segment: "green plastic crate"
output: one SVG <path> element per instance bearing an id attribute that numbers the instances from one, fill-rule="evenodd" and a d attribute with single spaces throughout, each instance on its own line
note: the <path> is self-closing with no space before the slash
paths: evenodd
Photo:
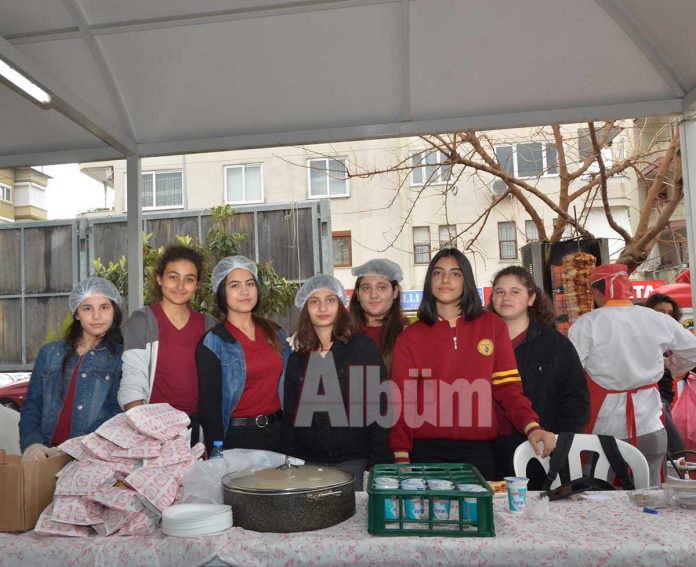
<path id="1" fill-rule="evenodd" d="M 435 463 L 433 464 L 410 464 L 376 465 L 371 469 L 367 489 L 368 497 L 368 532 L 373 535 L 388 536 L 434 536 L 457 537 L 495 537 L 493 513 L 493 492 L 475 466 L 462 463 Z M 378 477 L 392 477 L 401 480 L 408 478 L 445 479 L 453 481 L 455 488 L 451 490 L 420 490 L 390 489 L 382 490 L 374 488 L 374 480 Z M 429 511 L 426 518 L 417 520 L 406 518 L 404 500 L 412 497 L 422 497 L 425 501 L 425 509 Z M 445 498 L 450 500 L 450 514 L 447 520 L 434 517 L 433 498 Z M 398 498 L 398 516 L 397 520 L 385 519 L 385 499 Z M 466 510 L 465 498 L 477 498 L 477 521 L 469 520 Z M 463 483 L 477 484 L 486 488 L 486 492 L 471 492 L 458 490 L 456 486 Z"/>

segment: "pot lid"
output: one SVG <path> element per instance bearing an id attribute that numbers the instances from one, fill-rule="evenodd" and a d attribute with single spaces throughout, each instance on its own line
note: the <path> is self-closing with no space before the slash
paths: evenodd
<path id="1" fill-rule="evenodd" d="M 241 490 L 247 492 L 300 492 L 333 487 L 346 484 L 354 480 L 354 475 L 332 467 L 308 465 L 302 465 L 289 468 L 267 469 L 260 470 L 248 475 L 234 478 L 234 473 L 226 475 L 223 479 L 223 485 L 226 489 L 235 490 Z"/>

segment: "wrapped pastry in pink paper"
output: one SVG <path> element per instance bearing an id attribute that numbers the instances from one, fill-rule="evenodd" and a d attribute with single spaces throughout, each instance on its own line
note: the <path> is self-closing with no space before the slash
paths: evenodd
<path id="1" fill-rule="evenodd" d="M 50 519 L 55 522 L 59 522 L 81 526 L 88 526 L 102 522 L 104 510 L 102 505 L 89 500 L 85 497 L 75 496 L 56 496 L 53 502 L 53 511 Z"/>
<path id="2" fill-rule="evenodd" d="M 137 493 L 133 490 L 126 488 L 111 487 L 99 491 L 88 498 L 110 509 L 131 512 L 143 511 L 143 505 L 138 497 Z"/>
<path id="3" fill-rule="evenodd" d="M 140 512 L 131 512 L 120 510 L 105 509 L 103 517 L 103 523 L 92 526 L 100 536 L 106 536 L 116 534 L 125 526 L 136 518 Z"/>
<path id="4" fill-rule="evenodd" d="M 192 453 L 189 442 L 182 438 L 177 438 L 166 442 L 162 445 L 159 457 L 144 459 L 143 466 L 148 467 L 161 467 L 189 461 Z"/>
<path id="5" fill-rule="evenodd" d="M 85 526 L 80 526 L 52 521 L 51 518 L 53 511 L 53 504 L 48 505 L 40 516 L 34 529 L 34 533 L 41 535 L 52 535 L 78 537 L 84 537 L 89 536 L 92 532 L 92 528 Z"/>
<path id="6" fill-rule="evenodd" d="M 173 476 L 164 472 L 158 468 L 149 468 L 143 467 L 137 469 L 126 478 L 124 482 L 139 493 L 143 499 L 143 503 L 157 511 L 161 512 L 172 504 L 176 497 L 180 482 Z"/>
<path id="7" fill-rule="evenodd" d="M 118 531 L 116 535 L 121 536 L 128 536 L 149 535 L 154 532 L 160 520 L 160 516 L 151 513 L 146 510 L 145 511 L 136 513 L 133 517 L 129 519 L 125 525 Z"/>
<path id="8" fill-rule="evenodd" d="M 188 415 L 184 412 L 177 410 L 168 404 L 150 404 L 138 406 L 127 411 L 125 415 L 128 421 L 132 427 L 142 434 L 162 441 L 166 441 L 179 436 L 188 426 L 190 422 Z"/>
<path id="9" fill-rule="evenodd" d="M 82 443 L 88 453 L 92 456 L 105 461 L 109 460 L 112 453 L 119 448 L 118 446 L 97 434 L 98 433 L 93 432 L 83 438 Z"/>
<path id="10" fill-rule="evenodd" d="M 205 451 L 205 445 L 200 442 L 195 445 L 195 446 L 191 448 L 191 452 L 194 459 L 195 460 L 197 461 L 201 459 Z"/>
<path id="11" fill-rule="evenodd" d="M 82 436 L 69 439 L 58 446 L 59 449 L 74 459 L 79 460 L 86 459 L 90 457 L 82 443 L 82 440 L 87 436 Z"/>
<path id="12" fill-rule="evenodd" d="M 116 415 L 101 425 L 96 431 L 97 434 L 124 449 L 129 449 L 143 444 L 149 440 L 149 438 L 135 430 L 129 423 L 125 413 L 121 413 Z M 122 455 L 126 457 L 131 455 Z"/>
<path id="13" fill-rule="evenodd" d="M 69 463 L 62 470 L 56 485 L 55 495 L 62 496 L 83 496 L 92 495 L 107 485 L 109 486 L 113 484 L 115 475 L 115 468 L 113 464 L 102 461 L 94 460 L 86 460 L 84 461 L 73 461 Z"/>
<path id="14" fill-rule="evenodd" d="M 145 437 L 146 441 L 139 445 L 128 449 L 122 448 L 117 449 L 112 454 L 112 458 L 129 458 L 139 460 L 147 458 L 155 458 L 160 455 L 162 443 L 158 440 Z"/>

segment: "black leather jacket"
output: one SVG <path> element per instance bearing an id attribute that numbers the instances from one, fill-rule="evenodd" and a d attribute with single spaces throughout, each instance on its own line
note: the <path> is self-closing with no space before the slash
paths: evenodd
<path id="1" fill-rule="evenodd" d="M 339 463 L 352 460 L 366 459 L 369 466 L 379 463 L 392 462 L 392 457 L 387 445 L 387 430 L 374 423 L 366 426 L 341 427 L 331 423 L 326 412 L 315 413 L 310 427 L 297 427 L 294 422 L 309 360 L 309 354 L 294 352 L 289 359 L 285 376 L 284 409 L 282 436 L 285 453 L 304 459 L 309 462 L 330 463 Z M 351 366 L 360 367 L 370 366 L 378 368 L 379 380 L 386 379 L 386 370 L 380 352 L 373 341 L 361 333 L 354 333 L 350 341 L 345 344 L 336 341 L 330 349 L 346 413 L 348 416 L 349 376 Z"/>
<path id="2" fill-rule="evenodd" d="M 514 351 L 522 380 L 524 393 L 531 401 L 534 409 L 540 417 L 540 424 L 547 430 L 555 433 L 564 432 L 583 433 L 589 417 L 590 405 L 589 391 L 583 368 L 574 347 L 568 338 L 550 327 L 530 321 L 526 337 Z"/>

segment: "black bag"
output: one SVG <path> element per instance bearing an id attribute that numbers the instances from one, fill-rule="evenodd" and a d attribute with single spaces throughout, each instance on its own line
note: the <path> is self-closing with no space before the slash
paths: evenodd
<path id="1" fill-rule="evenodd" d="M 616 488 L 605 480 L 599 479 L 586 475 L 571 481 L 568 466 L 568 456 L 574 437 L 574 433 L 559 433 L 556 447 L 550 458 L 549 470 L 542 489 L 550 500 L 555 500 L 585 491 L 606 490 L 613 490 Z M 598 435 L 601 446 L 613 471 L 621 480 L 623 490 L 633 490 L 635 486 L 629 472 L 628 465 L 621 455 L 615 437 L 604 435 Z M 562 483 L 557 489 L 550 490 L 551 485 L 559 474 Z M 594 473 L 594 464 L 591 472 Z"/>

